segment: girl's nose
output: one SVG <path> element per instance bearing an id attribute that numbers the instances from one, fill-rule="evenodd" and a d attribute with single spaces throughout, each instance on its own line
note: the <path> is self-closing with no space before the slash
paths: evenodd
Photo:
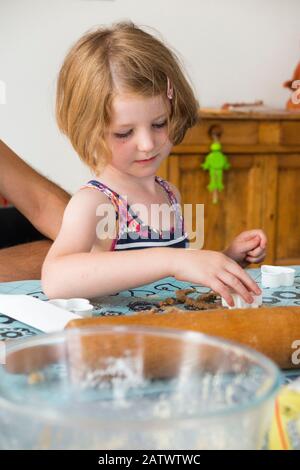
<path id="1" fill-rule="evenodd" d="M 139 133 L 137 143 L 138 150 L 141 152 L 149 153 L 155 148 L 154 139 L 150 132 L 148 131 L 144 131 Z"/>

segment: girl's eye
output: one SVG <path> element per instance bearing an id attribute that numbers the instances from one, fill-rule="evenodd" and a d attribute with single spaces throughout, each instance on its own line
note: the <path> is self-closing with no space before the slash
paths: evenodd
<path id="1" fill-rule="evenodd" d="M 114 136 L 119 139 L 125 139 L 129 137 L 132 134 L 133 130 L 132 129 L 125 133 L 115 133 Z M 167 120 L 164 121 L 160 123 L 155 124 L 151 125 L 156 129 L 160 129 L 166 126 L 167 122 Z"/>
<path id="2" fill-rule="evenodd" d="M 121 139 L 122 139 L 126 138 L 130 136 L 132 132 L 132 130 L 129 130 L 129 131 L 123 134 L 124 133 L 116 133 L 114 134 L 116 138 Z"/>
<path id="3" fill-rule="evenodd" d="M 160 123 L 154 124 L 153 123 L 153 127 L 160 129 L 161 128 L 165 127 L 167 123 L 167 120 L 164 121 Z"/>

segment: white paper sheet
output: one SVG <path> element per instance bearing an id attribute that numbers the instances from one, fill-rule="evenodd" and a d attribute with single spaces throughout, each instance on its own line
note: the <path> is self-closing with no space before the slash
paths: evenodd
<path id="1" fill-rule="evenodd" d="M 49 333 L 62 330 L 70 320 L 82 317 L 77 314 L 75 314 L 46 302 L 27 295 L 2 295 L 0 297 L 0 313 L 1 313 L 46 333 Z"/>

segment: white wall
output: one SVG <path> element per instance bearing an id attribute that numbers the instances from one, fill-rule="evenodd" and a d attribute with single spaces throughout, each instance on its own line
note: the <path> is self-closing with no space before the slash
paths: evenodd
<path id="1" fill-rule="evenodd" d="M 6 104 L 0 104 L 0 137 L 29 163 L 68 190 L 75 191 L 89 176 L 89 171 L 80 161 L 66 138 L 60 135 L 54 120 L 55 81 L 61 62 L 70 45 L 88 29 L 96 25 L 129 18 L 140 25 L 147 25 L 156 29 L 179 53 L 193 82 L 202 106 L 218 106 L 227 101 L 251 101 L 262 98 L 267 105 L 283 108 L 289 92 L 282 88 L 282 82 L 290 78 L 295 67 L 300 58 L 300 0 L 150 0 L 0 0 L 0 84 L 5 84 Z"/>

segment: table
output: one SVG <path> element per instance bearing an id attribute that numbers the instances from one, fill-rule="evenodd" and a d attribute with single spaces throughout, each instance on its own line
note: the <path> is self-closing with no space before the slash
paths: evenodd
<path id="1" fill-rule="evenodd" d="M 176 290 L 195 287 L 196 294 L 208 292 L 208 288 L 193 284 L 176 280 L 176 279 L 169 277 L 141 287 L 124 291 L 110 296 L 101 297 L 91 300 L 94 306 L 93 315 L 100 316 L 105 316 L 132 315 L 136 311 L 147 310 L 156 305 L 158 301 L 174 295 Z M 279 306 L 286 306 L 293 305 L 300 306 L 300 266 L 294 266 L 296 273 L 294 286 L 290 287 L 283 287 L 276 289 L 263 289 L 263 303 L 266 305 Z M 6 340 L 41 334 L 41 332 L 29 326 L 4 315 L 0 313 L 0 340 Z M 32 281 L 23 281 L 0 283 L 0 294 L 25 294 L 30 295 L 45 301 L 48 300 L 42 290 L 40 281 Z M 300 376 L 300 368 L 299 370 L 285 371 L 285 380 L 288 382 L 298 376 Z M 252 269 L 247 271 L 253 279 L 260 285 L 260 269 Z"/>

